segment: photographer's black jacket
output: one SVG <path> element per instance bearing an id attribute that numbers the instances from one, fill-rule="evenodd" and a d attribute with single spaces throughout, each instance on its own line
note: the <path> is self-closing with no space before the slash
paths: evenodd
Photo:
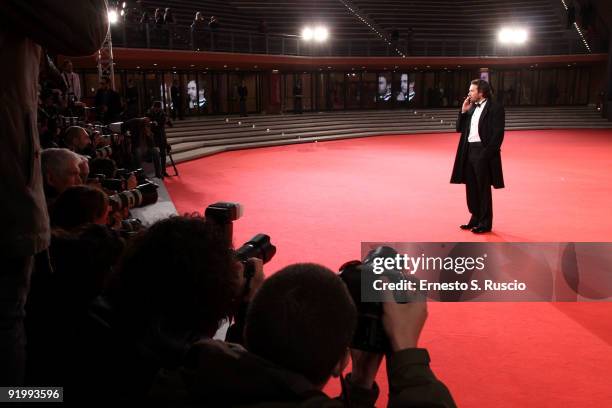
<path id="1" fill-rule="evenodd" d="M 290 407 L 374 407 L 379 392 L 376 384 L 371 391 L 358 387 L 347 380 L 347 392 L 343 399 L 331 399 L 301 375 L 278 366 L 247 351 L 239 345 L 213 340 L 206 340 L 197 343 L 192 347 L 182 367 L 176 371 L 160 370 L 149 395 L 151 401 L 179 406 L 268 407 L 272 405 L 277 408 Z M 387 359 L 387 370 L 389 377 L 389 407 L 456 407 L 453 399 L 445 385 L 437 379 L 429 367 L 429 355 L 425 349 L 407 349 L 390 355 Z"/>

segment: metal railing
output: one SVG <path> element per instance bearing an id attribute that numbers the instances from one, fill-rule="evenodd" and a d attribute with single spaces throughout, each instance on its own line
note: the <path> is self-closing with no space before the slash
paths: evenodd
<path id="1" fill-rule="evenodd" d="M 495 39 L 425 39 L 401 40 L 390 45 L 377 38 L 332 39 L 322 44 L 303 41 L 299 36 L 293 35 L 265 34 L 243 30 L 225 30 L 195 29 L 188 25 L 173 25 L 133 24 L 123 23 L 112 27 L 113 46 L 118 47 L 203 51 L 302 56 L 339 56 L 343 57 L 354 56 L 397 56 L 396 48 L 400 50 L 407 56 L 513 56 L 583 54 L 589 51 L 575 39 L 566 39 L 562 38 L 531 43 L 523 47 L 510 47 L 499 44 Z M 598 52 L 604 50 L 592 50 Z"/>

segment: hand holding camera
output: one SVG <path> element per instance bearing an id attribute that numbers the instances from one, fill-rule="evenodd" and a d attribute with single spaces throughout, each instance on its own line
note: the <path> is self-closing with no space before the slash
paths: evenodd
<path id="1" fill-rule="evenodd" d="M 131 173 L 127 179 L 126 182 L 127 188 L 128 190 L 132 190 L 136 188 L 138 185 L 138 181 L 136 175 L 133 173 Z"/>
<path id="2" fill-rule="evenodd" d="M 381 301 L 375 302 L 362 301 L 362 290 L 372 278 L 372 266 L 375 258 L 394 258 L 398 253 L 391 247 L 382 246 L 370 251 L 363 261 L 353 261 L 345 263 L 340 269 L 340 276 L 345 283 L 357 307 L 358 315 L 357 327 L 351 345 L 351 354 L 353 365 L 353 371 L 351 375 L 351 382 L 369 390 L 372 386 L 384 354 L 396 352 L 408 348 L 415 348 L 427 316 L 427 308 L 425 300 L 421 293 L 397 293 L 383 292 Z M 391 269 L 386 269 L 380 278 L 387 282 L 391 282 L 406 278 L 401 270 Z"/>
<path id="3" fill-rule="evenodd" d="M 376 376 L 382 360 L 383 354 L 375 352 L 369 352 L 352 348 L 350 349 L 352 365 L 351 382 L 365 389 L 371 389 L 375 381 Z"/>
<path id="4" fill-rule="evenodd" d="M 383 326 L 388 337 L 391 346 L 391 350 L 394 352 L 409 348 L 416 348 L 419 338 L 427 317 L 427 304 L 425 300 L 421 301 L 406 303 L 398 303 L 394 301 L 388 301 L 383 303 L 383 317 L 382 315 Z"/>
<path id="5" fill-rule="evenodd" d="M 242 300 L 245 302 L 250 302 L 261 285 L 262 285 L 265 278 L 263 270 L 263 263 L 262 259 L 253 257 L 246 260 L 246 262 L 238 262 L 240 284 L 239 287 L 247 289 L 243 295 Z M 246 282 L 250 278 L 250 282 L 247 288 Z M 251 268 L 251 270 L 247 269 Z"/>

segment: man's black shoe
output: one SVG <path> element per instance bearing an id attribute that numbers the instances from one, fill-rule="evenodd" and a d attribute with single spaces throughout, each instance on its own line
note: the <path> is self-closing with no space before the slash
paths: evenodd
<path id="1" fill-rule="evenodd" d="M 478 234 L 486 233 L 491 231 L 491 228 L 487 228 L 480 226 L 478 226 L 471 229 L 472 232 Z"/>
<path id="2" fill-rule="evenodd" d="M 467 223 L 469 224 L 464 224 L 459 226 L 460 229 L 465 230 L 469 230 L 475 227 L 476 227 L 476 225 Z"/>

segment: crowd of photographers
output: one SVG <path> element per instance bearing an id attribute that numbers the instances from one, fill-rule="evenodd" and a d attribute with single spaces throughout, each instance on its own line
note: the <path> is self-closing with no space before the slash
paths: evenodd
<path id="1" fill-rule="evenodd" d="M 144 230 L 128 217 L 131 208 L 156 202 L 157 189 L 140 168 L 141 162 L 161 153 L 150 124 L 165 119 L 159 103 L 154 105 L 149 118 L 136 118 L 114 125 L 87 122 L 87 109 L 53 80 L 47 69 L 37 82 L 41 61 L 48 61 L 40 46 L 64 55 L 87 55 L 97 51 L 108 29 L 105 0 L 68 1 L 60 11 L 52 0 L 35 3 L 10 0 L 0 3 L 0 55 L 13 62 L 9 75 L 0 76 L 1 172 L 0 293 L 0 386 L 64 387 L 65 402 L 145 402 L 178 406 L 373 406 L 380 392 L 375 381 L 382 359 L 386 356 L 390 406 L 455 407 L 448 389 L 430 370 L 428 352 L 417 345 L 427 314 L 425 301 L 398 303 L 391 301 L 365 307 L 355 295 L 355 279 L 361 272 L 359 262 L 346 264 L 339 275 L 320 265 L 307 263 L 290 265 L 264 279 L 263 266 L 276 252 L 267 235 L 259 234 L 236 250 L 233 245 L 232 224 L 242 214 L 239 205 L 223 202 L 208 207 L 204 215 L 176 216 L 160 220 Z M 334 400 L 321 391 L 331 377 L 341 377 L 342 394 Z M 227 335 L 219 335 L 219 329 L 227 326 Z M 350 361 L 351 374 L 342 375 Z"/>

